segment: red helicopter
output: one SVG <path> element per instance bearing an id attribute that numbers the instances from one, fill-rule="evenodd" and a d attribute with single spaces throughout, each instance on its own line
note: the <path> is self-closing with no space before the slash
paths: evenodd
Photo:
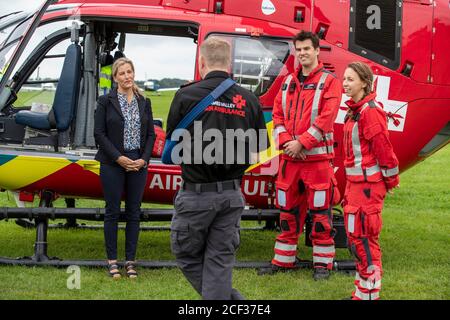
<path id="1" fill-rule="evenodd" d="M 365 0 L 247 0 L 244 5 L 236 0 L 46 0 L 38 11 L 30 13 L 17 12 L 0 18 L 0 63 L 0 189 L 16 192 L 20 201 L 32 201 L 37 194 L 41 199 L 41 207 L 50 207 L 56 197 L 103 199 L 99 177 L 99 164 L 93 159 L 96 151 L 93 135 L 93 119 L 101 66 L 114 49 L 119 56 L 126 50 L 125 41 L 127 35 L 157 35 L 192 39 L 198 47 L 208 37 L 214 35 L 230 40 L 233 50 L 232 75 L 236 82 L 254 92 L 260 98 L 269 132 L 272 128 L 271 112 L 274 99 L 286 74 L 293 71 L 296 66 L 291 38 L 301 29 L 313 31 L 321 37 L 320 58 L 326 68 L 341 77 L 347 64 L 358 59 L 368 63 L 376 74 L 375 89 L 388 115 L 391 140 L 400 163 L 400 171 L 406 170 L 446 145 L 450 138 L 450 80 L 447 75 L 450 70 L 449 50 L 450 14 L 448 0 L 369 1 Z M 247 219 L 273 219 L 275 214 L 274 183 L 279 161 L 278 152 L 272 148 L 261 156 L 261 162 L 248 169 L 241 185 L 249 208 Z M 43 60 L 51 58 L 64 58 L 61 76 L 52 83 L 57 83 L 51 110 L 47 113 L 32 111 L 18 99 L 27 86 L 40 86 L 49 80 L 30 80 Z M 159 158 L 163 145 L 163 140 L 154 150 L 154 156 L 148 167 L 149 174 L 143 202 L 171 204 L 174 194 L 181 183 L 180 168 L 175 165 L 164 165 Z M 70 218 L 99 219 L 100 210 L 47 208 L 0 208 L 0 218 L 33 218 L 45 237 L 48 218 Z M 335 126 L 335 169 L 339 187 L 343 191 L 345 180 L 343 167 L 342 126 L 346 110 L 344 94 Z M 69 41 L 65 55 L 50 55 L 51 49 Z M 29 40 L 40 30 L 52 30 L 39 42 Z M 35 260 L 46 260 L 45 250 L 42 246 L 40 253 L 35 253 Z M 201 79 L 196 66 L 194 80 Z M 162 214 L 161 219 L 171 218 Z"/>

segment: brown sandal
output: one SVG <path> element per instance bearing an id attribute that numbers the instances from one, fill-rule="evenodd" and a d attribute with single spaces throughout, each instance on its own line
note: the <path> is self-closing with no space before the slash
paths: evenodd
<path id="1" fill-rule="evenodd" d="M 138 272 L 137 274 L 135 262 L 131 261 L 127 261 L 125 265 L 126 273 L 127 277 L 131 279 L 133 279 L 137 278 Z"/>
<path id="2" fill-rule="evenodd" d="M 121 276 L 117 262 L 113 262 L 115 263 L 108 263 L 108 272 L 109 276 L 113 278 L 114 279 L 119 279 Z"/>

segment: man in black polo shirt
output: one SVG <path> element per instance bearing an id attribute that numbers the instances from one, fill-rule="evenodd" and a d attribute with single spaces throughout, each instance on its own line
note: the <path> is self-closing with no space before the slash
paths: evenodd
<path id="1" fill-rule="evenodd" d="M 231 61 L 231 50 L 229 42 L 213 37 L 204 41 L 201 46 L 198 64 L 200 76 L 203 80 L 189 84 L 181 88 L 174 97 L 167 122 L 167 136 L 171 137 L 180 136 L 180 142 L 175 148 L 182 146 L 178 161 L 172 157 L 173 161 L 181 164 L 183 183 L 174 201 L 175 213 L 172 220 L 171 231 L 171 246 L 179 267 L 197 292 L 205 299 L 226 300 L 243 298 L 237 290 L 232 288 L 232 270 L 235 260 L 235 254 L 240 242 L 239 231 L 241 214 L 245 205 L 245 199 L 241 191 L 241 179 L 249 165 L 255 162 L 255 155 L 269 146 L 264 118 L 258 99 L 249 91 L 235 84 L 223 94 L 204 111 L 197 121 L 178 135 L 175 129 L 182 118 L 188 113 L 206 96 L 228 78 Z"/>

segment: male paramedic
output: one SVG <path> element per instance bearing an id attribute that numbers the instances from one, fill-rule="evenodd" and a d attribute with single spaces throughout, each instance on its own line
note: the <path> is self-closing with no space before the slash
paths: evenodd
<path id="1" fill-rule="evenodd" d="M 334 230 L 332 224 L 332 205 L 338 203 L 340 197 L 337 190 L 332 161 L 334 157 L 333 125 L 337 116 L 342 94 L 341 82 L 331 73 L 325 69 L 323 64 L 318 59 L 320 49 L 318 36 L 310 32 L 302 31 L 293 38 L 296 59 L 299 65 L 295 72 L 286 76 L 274 103 L 273 113 L 274 137 L 277 149 L 283 150 L 276 185 L 276 198 L 280 213 L 281 234 L 277 236 L 274 249 L 275 253 L 269 268 L 262 268 L 257 272 L 261 275 L 295 269 L 298 260 L 296 256 L 298 239 L 303 229 L 307 213 L 312 220 L 312 231 L 310 236 L 313 246 L 314 280 L 328 279 L 335 255 L 334 240 Z"/>
<path id="2" fill-rule="evenodd" d="M 198 63 L 201 80 L 184 86 L 176 93 L 170 109 L 167 125 L 168 137 L 173 140 L 178 131 L 184 133 L 181 166 L 183 183 L 174 201 L 175 214 L 172 219 L 171 230 L 171 248 L 180 269 L 196 291 L 206 300 L 243 300 L 241 293 L 232 287 L 232 271 L 235 260 L 235 254 L 240 242 L 239 232 L 241 215 L 245 205 L 245 199 L 241 191 L 241 180 L 255 154 L 266 149 L 268 145 L 267 132 L 263 114 L 258 100 L 253 93 L 237 85 L 230 79 L 231 53 L 231 46 L 226 40 L 216 37 L 210 37 L 201 44 Z M 175 129 L 180 122 L 206 96 L 227 82 L 232 85 L 204 110 L 198 120 L 183 130 Z M 253 132 L 255 139 L 243 137 L 244 132 Z M 244 142 L 243 154 L 240 150 L 237 141 Z M 193 147 L 184 149 L 185 145 Z"/>

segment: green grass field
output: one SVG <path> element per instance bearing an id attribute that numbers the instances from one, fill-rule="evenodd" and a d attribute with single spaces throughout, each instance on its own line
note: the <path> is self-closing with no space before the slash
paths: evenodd
<path id="1" fill-rule="evenodd" d="M 384 273 L 382 299 L 450 299 L 450 164 L 450 145 L 426 160 L 401 175 L 401 188 L 387 198 L 383 214 L 384 224 L 381 239 Z M 177 269 L 140 270 L 140 278 L 135 282 L 124 278 L 115 282 L 108 278 L 104 269 L 94 268 L 81 268 L 81 290 L 68 290 L 66 284 L 69 274 L 63 269 L 36 267 L 12 267 L 0 266 L 0 283 L 1 299 L 196 299 L 200 298 Z M 340 299 L 349 295 L 353 287 L 353 277 L 335 272 L 328 282 L 313 282 L 310 269 L 259 278 L 254 269 L 235 269 L 234 274 L 234 285 L 249 299 Z M 104 257 L 102 231 L 72 230 L 50 230 L 49 235 L 49 256 L 57 256 L 61 258 L 98 259 Z M 18 227 L 13 221 L 0 221 L 0 256 L 18 257 L 32 254 L 35 232 Z M 242 241 L 238 256 L 239 260 L 267 261 L 271 259 L 276 231 L 241 231 Z M 138 259 L 172 260 L 168 231 L 141 232 L 138 253 Z M 310 258 L 311 249 L 303 246 L 304 236 L 300 239 L 299 254 L 302 258 Z M 79 206 L 103 206 L 102 201 L 80 201 Z M 8 206 L 14 203 L 3 193 L 0 197 L 0 206 Z M 347 249 L 337 249 L 338 259 L 350 259 Z M 119 253 L 123 251 L 124 233 L 120 230 Z M 245 222 L 245 226 L 256 225 L 256 222 Z M 60 200 L 56 205 L 63 205 Z"/>
<path id="2" fill-rule="evenodd" d="M 401 188 L 387 198 L 383 215 L 384 223 L 381 239 L 384 273 L 382 299 L 450 299 L 450 146 L 448 146 L 423 162 L 401 175 Z M 0 299 L 196 299 L 200 298 L 177 269 L 140 270 L 140 277 L 136 282 L 123 278 L 117 282 L 108 278 L 104 269 L 81 268 L 81 290 L 68 290 L 66 284 L 69 274 L 63 269 L 36 267 L 10 267 L 0 266 Z M 310 270 L 259 277 L 254 269 L 235 269 L 234 274 L 234 285 L 249 299 L 339 299 L 350 296 L 353 286 L 353 277 L 335 272 L 328 282 L 313 282 Z M 49 235 L 49 255 L 65 259 L 99 259 L 104 257 L 103 232 L 88 230 L 50 230 Z M 22 229 L 12 221 L 0 221 L 0 256 L 15 257 L 32 255 L 35 236 L 35 231 Z M 272 258 L 274 241 L 277 233 L 273 231 L 252 231 L 246 230 L 241 232 L 242 241 L 238 256 L 240 261 L 268 261 Z M 168 231 L 141 232 L 138 251 L 138 260 L 172 260 Z M 159 95 L 146 92 L 151 99 L 154 118 L 162 118 L 165 124 L 168 111 L 174 92 L 163 92 Z M 50 91 L 42 93 L 24 92 L 19 95 L 20 99 L 16 106 L 31 105 L 31 102 L 51 103 Z M 87 200 L 77 200 L 77 207 L 103 207 L 103 201 Z M 304 236 L 300 238 L 299 254 L 300 258 L 311 258 L 311 249 L 304 246 Z M 0 193 L 0 206 L 15 206 L 12 196 L 6 193 Z M 337 249 L 337 259 L 351 259 L 346 249 Z M 124 231 L 119 232 L 119 253 L 124 253 Z M 257 226 L 257 222 L 242 222 L 245 227 Z M 63 200 L 56 200 L 55 206 L 64 206 Z M 155 222 L 144 225 L 169 225 Z M 144 204 L 143 207 L 153 207 L 161 205 Z"/>
<path id="3" fill-rule="evenodd" d="M 146 97 L 150 98 L 152 105 L 153 117 L 163 119 L 165 128 L 166 121 L 170 106 L 170 104 L 173 98 L 175 91 L 163 91 L 157 94 L 156 92 L 149 92 L 145 92 Z M 20 91 L 18 94 L 18 98 L 14 104 L 14 106 L 19 108 L 26 106 L 30 106 L 34 103 L 38 103 L 51 105 L 53 101 L 55 92 L 53 91 Z"/>

